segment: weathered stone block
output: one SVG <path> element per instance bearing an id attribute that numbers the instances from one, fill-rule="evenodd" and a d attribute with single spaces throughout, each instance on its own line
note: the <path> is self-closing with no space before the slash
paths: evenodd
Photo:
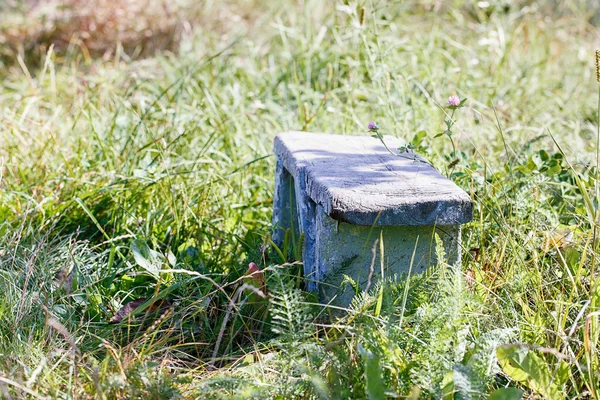
<path id="1" fill-rule="evenodd" d="M 434 232 L 442 238 L 450 262 L 460 261 L 460 225 L 472 219 L 472 201 L 466 193 L 426 163 L 390 154 L 379 141 L 367 136 L 348 136 L 299 132 L 287 132 L 276 136 L 274 149 L 277 159 L 273 221 L 275 243 L 281 246 L 286 230 L 292 230 L 297 238 L 303 236 L 303 251 L 304 273 L 310 290 L 318 290 L 322 302 L 347 305 L 352 297 L 351 289 L 341 290 L 340 285 L 344 275 L 349 275 L 364 288 L 369 278 L 373 243 L 382 235 L 384 244 L 384 276 L 392 276 L 408 271 L 414 251 L 413 272 L 420 272 L 436 262 Z M 380 253 L 378 249 L 372 284 L 381 276 Z M 398 140 L 385 138 L 391 149 L 400 146 Z"/>

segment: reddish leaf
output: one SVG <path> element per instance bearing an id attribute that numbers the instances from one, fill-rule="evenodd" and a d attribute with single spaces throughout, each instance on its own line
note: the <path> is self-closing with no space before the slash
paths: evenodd
<path id="1" fill-rule="evenodd" d="M 248 269 L 246 273 L 247 278 L 246 281 L 249 284 L 254 286 L 258 289 L 262 291 L 265 295 L 267 294 L 265 280 L 264 276 L 264 272 L 260 270 L 256 263 L 250 262 L 248 266 Z"/>
<path id="2" fill-rule="evenodd" d="M 109 324 L 116 324 L 120 322 L 127 317 L 136 311 L 138 307 L 139 307 L 149 299 L 145 298 L 142 298 L 135 300 L 131 301 L 126 304 L 109 320 Z M 164 301 L 159 301 L 152 304 L 147 308 L 146 307 L 146 312 L 151 312 L 161 308 L 167 307 L 171 304 L 169 300 L 162 300 Z"/>

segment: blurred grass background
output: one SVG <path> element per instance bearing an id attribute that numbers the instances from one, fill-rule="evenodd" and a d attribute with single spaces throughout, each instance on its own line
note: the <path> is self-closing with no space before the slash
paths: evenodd
<path id="1" fill-rule="evenodd" d="M 417 0 L 397 2 L 359 1 L 187 1 L 79 0 L 45 1 L 4 1 L 0 16 L 0 392 L 6 397 L 210 397 L 381 398 L 377 388 L 386 388 L 388 396 L 457 396 L 481 398 L 504 386 L 519 386 L 528 396 L 598 398 L 598 358 L 596 348 L 599 298 L 592 233 L 597 207 L 594 197 L 597 102 L 593 52 L 599 42 L 599 8 L 594 0 L 518 1 Z M 462 271 L 441 268 L 431 276 L 410 280 L 411 295 L 403 306 L 404 281 L 387 285 L 383 318 L 375 313 L 376 293 L 361 294 L 347 318 L 330 324 L 310 296 L 302 294 L 296 266 L 280 267 L 295 260 L 290 250 L 279 253 L 269 245 L 273 171 L 272 138 L 287 129 L 362 134 L 370 120 L 379 121 L 383 133 L 411 141 L 420 131 L 418 150 L 474 197 L 477 216 L 464 232 L 465 258 Z M 532 364 L 557 380 L 536 385 L 518 379 L 496 361 L 498 344 L 520 343 Z M 250 260 L 267 269 L 270 315 L 291 317 L 283 326 L 264 316 L 239 288 Z M 106 324 L 122 305 L 140 298 L 171 300 L 170 312 L 116 326 Z M 450 142 L 433 138 L 442 128 L 444 116 L 439 107 L 454 92 L 469 102 L 458 114 L 454 138 L 460 151 L 452 155 Z M 461 387 L 462 372 L 471 386 Z"/>

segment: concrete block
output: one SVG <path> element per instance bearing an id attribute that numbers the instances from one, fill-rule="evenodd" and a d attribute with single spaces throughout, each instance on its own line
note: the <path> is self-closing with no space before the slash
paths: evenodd
<path id="1" fill-rule="evenodd" d="M 299 132 L 287 132 L 276 136 L 274 149 L 277 159 L 273 220 L 275 243 L 281 246 L 286 229 L 293 231 L 296 238 L 303 237 L 303 260 L 308 289 L 318 291 L 322 301 L 346 306 L 352 297 L 351 289 L 342 290 L 340 286 L 344 275 L 350 276 L 364 288 L 368 280 L 372 258 L 372 246 L 382 233 L 384 245 L 384 276 L 392 276 L 408 271 L 413 253 L 416 247 L 413 272 L 417 273 L 436 263 L 434 232 L 442 238 L 450 262 L 460 261 L 460 225 L 472 219 L 472 201 L 466 193 L 428 164 L 390 154 L 379 141 L 368 136 L 348 136 Z M 371 285 L 380 278 L 381 272 L 378 248 Z M 391 149 L 401 146 L 398 140 L 385 138 Z M 418 157 L 411 153 L 408 157 Z"/>

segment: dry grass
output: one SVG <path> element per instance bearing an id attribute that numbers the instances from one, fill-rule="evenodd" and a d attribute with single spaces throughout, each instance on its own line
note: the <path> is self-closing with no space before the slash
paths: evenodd
<path id="1" fill-rule="evenodd" d="M 75 49 L 88 59 L 94 57 L 113 58 L 115 54 L 128 56 L 135 58 L 148 56 L 164 50 L 176 50 L 183 32 L 190 25 L 187 19 L 193 6 L 188 3 L 163 0 L 99 0 L 92 2 L 85 0 L 33 0 L 4 12 L 4 18 L 0 17 L 0 59 L 6 64 L 20 57 L 27 65 L 39 64 L 51 46 L 57 54 L 64 55 Z"/>

